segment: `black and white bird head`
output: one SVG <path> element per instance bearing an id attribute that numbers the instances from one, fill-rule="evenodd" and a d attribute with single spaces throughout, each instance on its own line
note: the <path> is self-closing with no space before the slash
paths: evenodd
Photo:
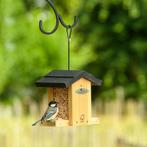
<path id="1" fill-rule="evenodd" d="M 50 108 L 51 107 L 53 108 L 57 107 L 58 102 L 57 102 L 53 100 L 54 101 L 52 101 L 48 104 Z"/>

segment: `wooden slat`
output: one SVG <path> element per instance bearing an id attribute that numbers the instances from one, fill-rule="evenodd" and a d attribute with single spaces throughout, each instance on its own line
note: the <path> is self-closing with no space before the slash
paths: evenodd
<path id="1" fill-rule="evenodd" d="M 68 120 L 58 119 L 59 120 L 45 122 L 42 123 L 41 126 L 45 126 L 54 127 L 58 127 L 69 126 L 69 121 Z"/>
<path id="2" fill-rule="evenodd" d="M 56 122 L 56 126 L 59 127 L 65 126 L 69 126 L 69 120 L 58 119 Z"/>
<path id="3" fill-rule="evenodd" d="M 90 82 L 87 80 L 83 78 L 81 78 L 81 79 L 77 81 L 73 84 L 72 83 L 71 89 L 72 105 L 72 124 L 76 125 L 81 124 L 88 123 L 90 121 L 91 117 L 91 82 Z M 81 87 L 88 89 L 89 92 L 84 94 L 80 94 L 76 93 L 76 90 Z"/>

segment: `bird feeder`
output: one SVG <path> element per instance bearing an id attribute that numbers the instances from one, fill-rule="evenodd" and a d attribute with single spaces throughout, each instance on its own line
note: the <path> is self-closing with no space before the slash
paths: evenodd
<path id="1" fill-rule="evenodd" d="M 71 126 L 80 125 L 93 124 L 97 124 L 98 122 L 98 118 L 96 118 L 92 117 L 91 108 L 91 88 L 93 85 L 96 86 L 101 86 L 102 81 L 96 78 L 92 75 L 84 71 L 74 70 L 55 70 L 46 75 L 36 82 L 36 85 L 40 87 L 47 87 L 48 89 L 48 98 L 49 102 L 53 100 L 51 99 L 54 98 L 58 103 L 59 112 L 56 121 L 49 125 L 58 126 Z"/>
<path id="2" fill-rule="evenodd" d="M 56 24 L 53 30 L 49 32 L 45 31 L 43 28 L 42 20 L 40 20 L 39 25 L 40 31 L 44 34 L 49 35 L 53 33 L 57 30 L 59 23 L 60 22 L 65 29 L 66 29 L 68 42 L 68 70 L 55 70 L 50 72 L 37 81 L 36 84 L 39 87 L 47 87 L 48 89 L 48 100 L 49 102 L 53 100 L 54 99 L 58 104 L 58 110 L 59 108 L 58 114 L 56 120 L 50 122 L 46 122 L 42 124 L 44 125 L 51 126 L 72 126 L 85 125 L 98 124 L 98 118 L 92 117 L 91 98 L 91 87 L 94 86 L 101 86 L 102 82 L 102 81 L 98 79 L 91 74 L 85 71 L 75 70 L 70 70 L 70 47 L 71 35 L 73 27 L 75 27 L 78 21 L 77 17 L 74 17 L 74 21 L 72 25 L 66 25 L 61 16 L 57 11 L 54 5 L 51 0 L 47 0 L 47 1 L 51 7 L 52 7 L 56 17 Z"/>

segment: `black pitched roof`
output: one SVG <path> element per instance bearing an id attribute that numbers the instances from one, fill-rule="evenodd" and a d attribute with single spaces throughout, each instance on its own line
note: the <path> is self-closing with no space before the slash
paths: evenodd
<path id="1" fill-rule="evenodd" d="M 68 87 L 76 81 L 81 78 L 84 78 L 90 81 L 91 81 L 92 85 L 99 86 L 101 86 L 102 82 L 102 81 L 96 78 L 91 74 L 87 72 L 78 70 L 55 70 L 51 72 L 46 75 L 36 82 L 36 85 L 39 87 L 59 87 L 66 88 Z"/>

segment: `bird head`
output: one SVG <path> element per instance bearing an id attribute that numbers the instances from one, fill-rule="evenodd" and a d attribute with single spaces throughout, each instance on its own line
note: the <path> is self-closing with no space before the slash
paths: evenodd
<path id="1" fill-rule="evenodd" d="M 54 101 L 52 101 L 47 105 L 50 105 L 48 106 L 53 108 L 57 107 L 57 103 L 59 102 L 57 102 L 53 100 Z"/>

